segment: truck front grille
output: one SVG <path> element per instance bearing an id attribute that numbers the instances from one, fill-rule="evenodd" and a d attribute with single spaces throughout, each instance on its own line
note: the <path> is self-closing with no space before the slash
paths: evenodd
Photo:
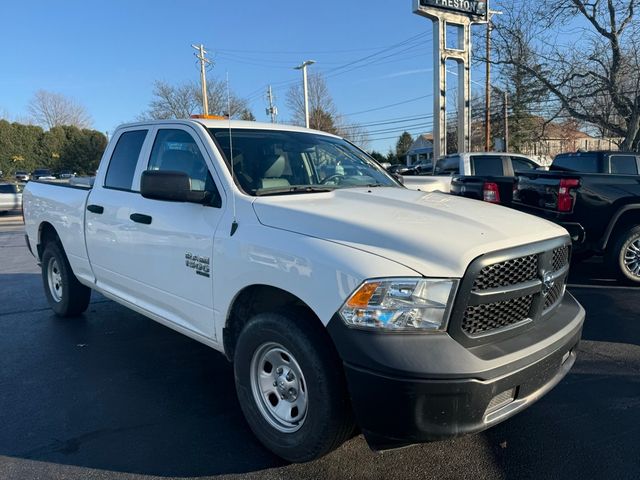
<path id="1" fill-rule="evenodd" d="M 525 296 L 504 301 L 467 307 L 464 317 L 462 328 L 468 334 L 473 335 L 508 326 L 527 320 L 529 316 L 533 300 L 533 295 Z"/>
<path id="2" fill-rule="evenodd" d="M 554 249 L 552 253 L 552 271 L 558 271 L 569 263 L 569 247 L 570 246 L 567 245 Z"/>
<path id="3" fill-rule="evenodd" d="M 455 338 L 456 329 L 463 334 L 457 337 L 475 344 L 486 336 L 497 334 L 522 324 L 538 321 L 542 321 L 542 317 L 548 315 L 560 302 L 564 294 L 570 255 L 570 246 L 559 239 L 524 248 L 514 249 L 512 255 L 508 252 L 498 252 L 480 257 L 471 264 L 462 282 L 450 324 L 450 331 Z"/>
<path id="4" fill-rule="evenodd" d="M 545 297 L 544 305 L 543 309 L 546 310 L 556 304 L 562 297 L 564 292 L 565 286 L 565 281 L 557 281 L 553 286 L 546 294 Z"/>
<path id="5" fill-rule="evenodd" d="M 536 278 L 538 268 L 538 262 L 537 255 L 528 255 L 526 256 L 508 260 L 483 267 L 479 275 L 475 278 L 472 290 L 476 291 L 512 285 L 524 282 Z"/>

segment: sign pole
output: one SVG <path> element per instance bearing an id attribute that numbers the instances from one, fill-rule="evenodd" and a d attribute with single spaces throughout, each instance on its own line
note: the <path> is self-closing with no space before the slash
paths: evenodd
<path id="1" fill-rule="evenodd" d="M 446 78 L 447 74 L 446 65 L 448 60 L 457 61 L 458 91 L 457 106 L 458 152 L 465 152 L 470 150 L 470 136 L 471 114 L 470 110 L 471 82 L 470 76 L 471 56 L 471 24 L 485 15 L 486 5 L 485 1 L 467 0 L 454 1 L 448 0 L 413 0 L 413 13 L 432 19 L 433 28 L 433 69 L 434 73 L 433 88 L 434 92 L 433 117 L 433 142 L 434 162 L 439 158 L 447 154 L 447 145 Z M 455 28 L 457 32 L 455 45 L 450 48 L 447 44 L 447 30 L 448 26 Z"/>

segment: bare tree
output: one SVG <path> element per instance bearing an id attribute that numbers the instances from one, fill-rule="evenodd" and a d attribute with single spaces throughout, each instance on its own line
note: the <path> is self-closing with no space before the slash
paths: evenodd
<path id="1" fill-rule="evenodd" d="M 311 128 L 342 136 L 365 150 L 369 144 L 369 136 L 365 129 L 356 123 L 347 122 L 339 113 L 324 78 L 319 72 L 309 73 L 308 82 L 309 126 Z M 298 125 L 305 125 L 304 98 L 303 91 L 300 83 L 290 87 L 286 97 L 286 102 L 293 115 L 292 122 Z"/>
<path id="2" fill-rule="evenodd" d="M 311 128 L 337 134 L 336 126 L 338 115 L 337 109 L 327 86 L 325 79 L 319 72 L 309 73 L 308 84 L 309 124 Z M 293 116 L 292 121 L 296 124 L 301 125 L 305 124 L 304 96 L 302 87 L 299 83 L 290 87 L 286 98 L 286 102 L 291 111 Z"/>
<path id="3" fill-rule="evenodd" d="M 200 84 L 196 82 L 191 82 L 179 85 L 174 85 L 161 81 L 154 82 L 153 97 L 148 110 L 140 116 L 144 119 L 160 119 L 187 118 L 191 115 L 201 112 L 202 96 Z M 249 119 L 253 117 L 245 99 L 240 98 L 231 92 L 228 99 L 226 83 L 213 79 L 207 79 L 207 96 L 210 115 L 229 115 L 233 118 Z"/>
<path id="4" fill-rule="evenodd" d="M 28 106 L 29 113 L 34 124 L 39 125 L 46 129 L 50 129 L 55 127 L 68 125 L 75 126 L 79 128 L 90 128 L 92 124 L 92 119 L 85 107 L 73 100 L 61 94 L 44 90 L 38 90 L 34 95 Z"/>
<path id="5" fill-rule="evenodd" d="M 640 5 L 640 0 L 529 0 L 517 10 L 510 4 L 511 12 L 496 21 L 495 63 L 516 66 L 540 82 L 552 95 L 555 101 L 547 104 L 545 116 L 568 116 L 591 125 L 608 135 L 622 137 L 621 150 L 640 150 L 640 24 L 635 12 Z"/>

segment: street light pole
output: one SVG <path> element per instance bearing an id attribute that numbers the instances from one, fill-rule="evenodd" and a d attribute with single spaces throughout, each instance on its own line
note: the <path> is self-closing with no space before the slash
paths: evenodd
<path id="1" fill-rule="evenodd" d="M 293 68 L 297 70 L 302 70 L 303 76 L 303 85 L 304 101 L 305 121 L 305 125 L 308 129 L 310 125 L 309 122 L 309 117 L 308 96 L 308 92 L 307 69 L 306 71 L 307 66 L 314 64 L 316 62 L 313 60 L 307 60 L 300 65 Z"/>

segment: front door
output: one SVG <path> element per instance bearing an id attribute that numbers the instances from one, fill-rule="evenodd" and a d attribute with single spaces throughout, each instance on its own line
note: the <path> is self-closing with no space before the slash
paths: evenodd
<path id="1" fill-rule="evenodd" d="M 213 245 L 215 232 L 222 215 L 222 198 L 214 180 L 213 169 L 203 144 L 193 129 L 184 125 L 163 126 L 156 130 L 146 168 L 150 170 L 183 171 L 190 177 L 192 191 L 210 191 L 210 200 L 207 205 L 185 202 L 176 202 L 148 199 L 139 194 L 134 198 L 130 206 L 134 221 L 131 234 L 132 245 L 137 257 L 131 266 L 131 274 L 143 288 L 142 300 L 152 308 L 154 313 L 182 327 L 211 339 L 215 339 L 213 304 Z"/>

